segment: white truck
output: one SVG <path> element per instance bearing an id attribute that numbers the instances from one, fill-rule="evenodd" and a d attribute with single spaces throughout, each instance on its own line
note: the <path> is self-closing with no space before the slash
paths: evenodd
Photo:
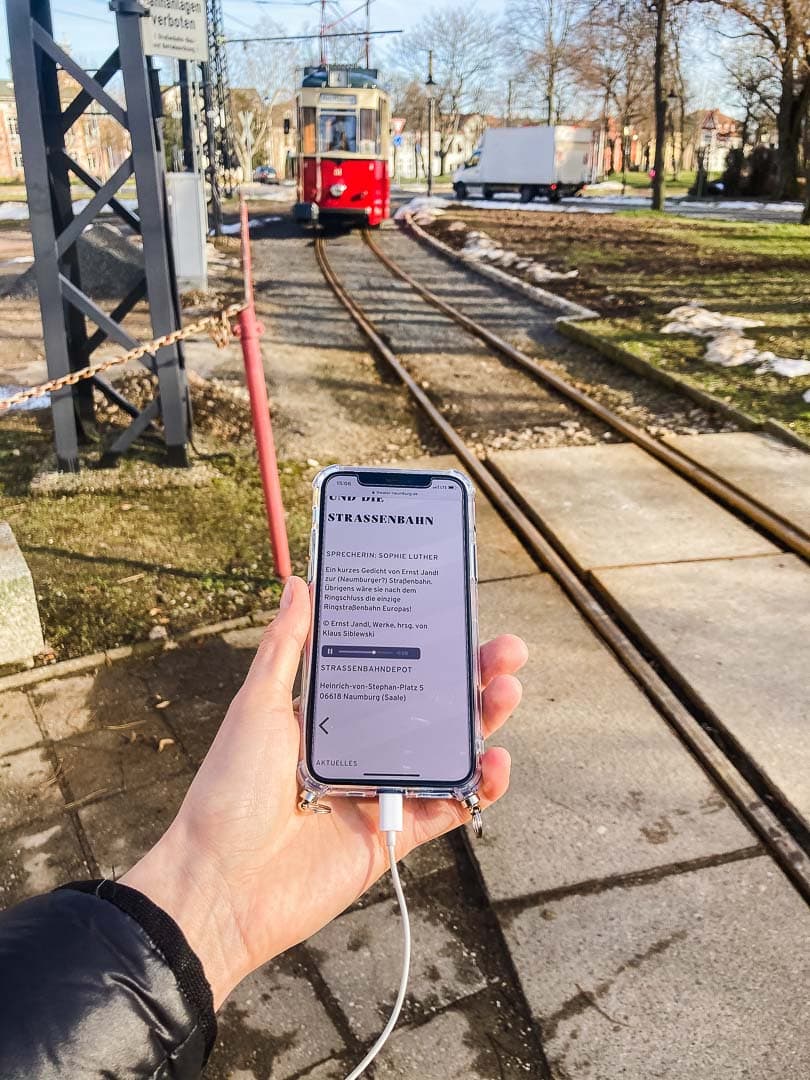
<path id="1" fill-rule="evenodd" d="M 536 197 L 545 196 L 554 203 L 564 196 L 576 194 L 592 179 L 593 159 L 596 137 L 592 128 L 559 125 L 553 126 L 498 127 L 487 129 L 472 156 L 453 176 L 454 190 L 458 198 L 466 198 L 472 189 L 479 189 L 485 199 L 497 192 L 519 192 L 521 202 L 527 203 Z"/>

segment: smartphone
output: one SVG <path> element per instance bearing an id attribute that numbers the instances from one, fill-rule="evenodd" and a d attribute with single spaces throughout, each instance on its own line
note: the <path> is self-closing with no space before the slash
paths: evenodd
<path id="1" fill-rule="evenodd" d="M 302 748 L 299 775 L 306 792 L 370 797 L 385 790 L 423 797 L 471 797 L 478 787 L 482 749 L 478 639 L 474 490 L 468 478 L 459 471 L 382 469 L 332 466 L 316 475 L 310 557 L 313 609 L 302 695 Z"/>

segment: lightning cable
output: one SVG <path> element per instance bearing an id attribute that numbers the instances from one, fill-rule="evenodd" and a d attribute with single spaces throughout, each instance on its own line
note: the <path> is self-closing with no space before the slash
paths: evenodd
<path id="1" fill-rule="evenodd" d="M 389 1037 L 397 1022 L 404 1002 L 409 976 L 411 949 L 411 937 L 409 917 L 396 860 L 396 837 L 403 827 L 403 798 L 401 794 L 383 792 L 379 797 L 380 831 L 385 833 L 391 877 L 403 924 L 403 955 L 401 976 L 398 994 L 391 1014 L 385 1027 L 376 1041 L 363 1059 L 345 1080 L 358 1080 L 368 1066 L 375 1058 Z"/>

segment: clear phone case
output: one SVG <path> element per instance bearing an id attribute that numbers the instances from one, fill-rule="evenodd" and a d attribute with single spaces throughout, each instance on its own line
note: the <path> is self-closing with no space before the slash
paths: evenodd
<path id="1" fill-rule="evenodd" d="M 339 472 L 401 474 L 426 473 L 454 478 L 462 483 L 467 493 L 468 585 L 470 600 L 470 655 L 473 659 L 473 677 L 474 773 L 462 787 L 451 783 L 426 787 L 411 787 L 392 784 L 353 784 L 327 785 L 316 779 L 309 772 L 306 759 L 307 719 L 310 704 L 314 615 L 304 655 L 300 716 L 301 738 L 298 771 L 299 781 L 304 790 L 317 798 L 335 796 L 372 798 L 382 791 L 400 793 L 404 796 L 424 798 L 453 798 L 464 800 L 475 794 L 480 783 L 483 748 L 478 614 L 476 537 L 475 530 L 475 490 L 469 478 L 459 470 L 401 469 L 333 465 L 322 470 L 313 478 L 313 508 L 309 555 L 308 581 L 315 584 L 319 570 L 318 540 L 323 488 L 329 476 Z"/>

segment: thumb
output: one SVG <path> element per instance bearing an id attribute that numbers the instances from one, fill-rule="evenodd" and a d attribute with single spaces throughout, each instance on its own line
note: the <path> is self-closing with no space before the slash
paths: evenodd
<path id="1" fill-rule="evenodd" d="M 301 578 L 291 577 L 287 580 L 280 602 L 279 612 L 264 634 L 246 680 L 246 688 L 272 696 L 270 704 L 289 704 L 301 654 L 306 641 L 310 625 L 310 598 L 308 586 Z"/>

